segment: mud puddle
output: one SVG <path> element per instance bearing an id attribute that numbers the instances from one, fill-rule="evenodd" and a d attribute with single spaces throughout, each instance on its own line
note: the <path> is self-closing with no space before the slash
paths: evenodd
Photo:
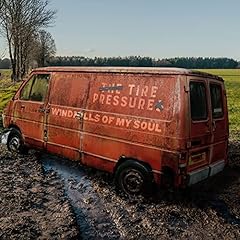
<path id="1" fill-rule="evenodd" d="M 240 173 L 238 167 L 228 169 L 223 173 L 208 181 L 182 193 L 167 194 L 164 196 L 156 194 L 152 199 L 129 199 L 116 193 L 110 178 L 105 174 L 81 166 L 76 163 L 49 155 L 41 155 L 41 161 L 45 171 L 55 171 L 64 182 L 65 192 L 75 213 L 78 225 L 80 229 L 82 239 L 187 239 L 202 239 L 207 237 L 209 239 L 240 239 L 240 197 L 239 193 L 240 177 Z"/>
<path id="2" fill-rule="evenodd" d="M 65 192 L 70 201 L 71 204 L 76 215 L 77 222 L 79 226 L 81 234 L 81 239 L 104 239 L 108 238 L 113 239 L 120 239 L 120 234 L 111 218 L 111 216 L 107 213 L 103 202 L 98 194 L 94 189 L 93 183 L 86 172 L 84 168 L 75 163 L 53 156 L 44 155 L 40 158 L 42 163 L 45 171 L 53 171 L 57 173 L 63 181 L 65 188 Z"/>

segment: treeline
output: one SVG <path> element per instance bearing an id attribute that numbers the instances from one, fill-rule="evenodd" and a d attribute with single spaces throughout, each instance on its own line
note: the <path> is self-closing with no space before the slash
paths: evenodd
<path id="1" fill-rule="evenodd" d="M 10 69 L 11 68 L 11 64 L 10 59 L 6 58 L 2 59 L 0 59 L 0 69 Z"/>
<path id="2" fill-rule="evenodd" d="M 185 57 L 170 58 L 166 59 L 158 59 L 147 57 L 134 56 L 126 57 L 100 57 L 90 58 L 79 56 L 80 57 L 74 56 L 70 57 L 56 57 L 52 58 L 49 62 L 49 66 L 121 66 L 144 67 L 179 67 L 193 69 L 232 69 L 237 68 L 240 64 L 239 62 L 233 59 L 225 58 L 205 58 L 199 57 L 197 58 L 193 57 L 189 58 Z"/>
<path id="3" fill-rule="evenodd" d="M 122 57 L 99 57 L 91 58 L 80 56 L 59 56 L 57 57 L 53 57 L 48 60 L 45 65 L 48 66 L 117 66 L 148 67 L 179 67 L 193 69 L 232 69 L 240 67 L 240 62 L 233 59 L 227 58 L 205 58 L 199 57 L 197 58 L 193 57 L 189 58 L 185 57 L 170 58 L 164 59 L 158 59 L 147 57 L 136 56 Z M 0 68 L 11 68 L 10 60 L 5 58 L 6 59 L 0 60 Z"/>

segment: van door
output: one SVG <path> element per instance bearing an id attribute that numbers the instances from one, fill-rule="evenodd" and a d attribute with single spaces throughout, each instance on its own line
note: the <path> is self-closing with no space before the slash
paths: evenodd
<path id="1" fill-rule="evenodd" d="M 191 115 L 190 122 L 190 137 L 188 145 L 189 149 L 189 154 L 188 171 L 191 171 L 195 169 L 208 164 L 210 157 L 210 152 L 211 136 L 212 138 L 211 131 L 211 116 L 209 116 L 209 103 L 210 105 L 208 94 L 208 82 L 205 80 L 201 80 L 198 79 L 194 80 L 190 80 L 189 86 L 190 88 L 190 111 Z"/>
<path id="2" fill-rule="evenodd" d="M 83 119 L 88 97 L 90 79 L 91 75 L 86 73 L 85 74 L 76 72 L 57 72 L 52 74 L 51 84 L 49 98 L 47 118 L 47 140 L 46 145 L 48 151 L 68 158 L 74 160 L 80 160 L 81 156 L 83 132 Z"/>
<path id="3" fill-rule="evenodd" d="M 226 94 L 223 82 L 219 81 L 210 80 L 209 85 L 211 103 L 212 125 L 212 149 L 210 163 L 213 163 L 218 161 L 225 160 L 225 162 L 227 158 L 226 153 L 227 155 L 228 137 L 228 117 L 226 109 L 227 109 Z"/>
<path id="4" fill-rule="evenodd" d="M 49 82 L 50 76 L 49 74 L 34 74 L 26 83 L 21 89 L 19 95 L 18 99 L 14 100 L 14 122 L 20 129 L 25 138 L 26 143 L 36 147 L 43 148 L 44 144 L 44 136 L 45 108 L 47 96 Z"/>

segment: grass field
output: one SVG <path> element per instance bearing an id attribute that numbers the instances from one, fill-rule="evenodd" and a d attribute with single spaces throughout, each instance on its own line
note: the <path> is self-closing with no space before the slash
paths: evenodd
<path id="1" fill-rule="evenodd" d="M 229 123 L 230 133 L 232 138 L 240 138 L 240 69 L 205 69 L 201 71 L 203 71 L 220 76 L 221 77 L 225 80 L 225 84 L 227 92 L 228 102 L 229 119 Z"/>
<path id="2" fill-rule="evenodd" d="M 227 91 L 228 101 L 229 117 L 231 137 L 235 138 L 239 137 L 240 129 L 240 69 L 205 69 L 201 71 L 203 71 L 214 74 L 218 75 L 224 78 Z M 10 71 L 6 70 L 0 70 L 1 74 L 0 79 L 0 114 L 7 103 L 12 97 L 16 90 L 19 86 L 19 84 L 13 85 L 10 80 Z"/>
<path id="3" fill-rule="evenodd" d="M 11 99 L 18 88 L 20 84 L 19 83 L 14 85 L 12 83 L 10 79 L 11 79 L 10 74 L 11 74 L 9 70 L 0 70 L 1 75 L 0 78 L 0 114 L 1 114 L 3 109 L 6 105 L 9 100 Z"/>

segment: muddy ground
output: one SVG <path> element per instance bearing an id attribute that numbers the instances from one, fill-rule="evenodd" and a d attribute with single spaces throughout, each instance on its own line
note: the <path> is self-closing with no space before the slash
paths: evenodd
<path id="1" fill-rule="evenodd" d="M 49 155 L 33 152 L 27 156 L 14 155 L 6 151 L 5 147 L 0 147 L 0 239 L 240 239 L 240 141 L 230 141 L 230 163 L 224 172 L 204 182 L 182 192 L 155 194 L 151 199 L 128 199 L 124 196 L 116 192 L 110 175 L 80 166 L 76 163 Z"/>
<path id="2" fill-rule="evenodd" d="M 6 151 L 6 149 L 0 146 L 0 232 L 0 239 L 71 239 L 79 236 L 79 232 L 72 209 L 67 199 L 64 195 L 63 183 L 59 180 L 54 172 L 43 174 L 43 170 L 41 164 L 37 159 L 35 155 L 31 154 L 26 157 L 12 154 Z"/>

